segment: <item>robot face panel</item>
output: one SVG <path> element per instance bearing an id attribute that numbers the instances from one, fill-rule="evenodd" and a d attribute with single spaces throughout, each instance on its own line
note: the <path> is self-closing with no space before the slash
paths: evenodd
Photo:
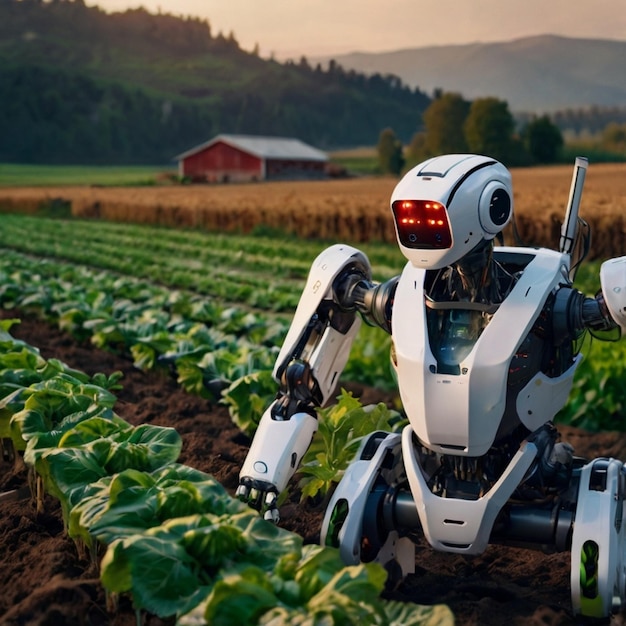
<path id="1" fill-rule="evenodd" d="M 398 237 L 402 245 L 408 248 L 435 249 L 446 249 L 452 246 L 452 236 L 446 208 L 440 202 L 424 200 L 398 200 L 392 203 L 392 209 L 397 227 Z"/>
<path id="2" fill-rule="evenodd" d="M 428 160 L 409 171 L 397 185 L 392 195 L 391 204 L 400 250 L 414 266 L 426 269 L 438 269 L 456 262 L 483 240 L 490 240 L 507 225 L 512 216 L 512 190 L 510 172 L 500 163 L 485 156 L 466 154 L 456 154 L 437 157 Z"/>

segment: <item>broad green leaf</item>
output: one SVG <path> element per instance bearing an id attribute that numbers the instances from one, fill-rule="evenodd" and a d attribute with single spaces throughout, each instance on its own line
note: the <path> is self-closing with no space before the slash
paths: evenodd
<path id="1" fill-rule="evenodd" d="M 230 522 L 239 528 L 246 538 L 246 556 L 256 565 L 272 570 L 279 559 L 288 553 L 301 551 L 303 540 L 299 535 L 287 531 L 263 519 L 257 514 L 251 511 L 247 511 L 230 517 Z"/>
<path id="2" fill-rule="evenodd" d="M 210 384 L 213 380 L 221 380 L 218 378 L 206 379 L 204 370 L 195 362 L 189 356 L 185 356 L 176 360 L 177 381 L 187 392 L 204 398 L 219 399 L 219 393 L 215 394 L 211 389 Z M 227 387 L 228 381 L 224 378 L 220 387 Z"/>
<path id="3" fill-rule="evenodd" d="M 109 503 L 109 487 L 112 477 L 106 476 L 79 489 L 75 489 L 67 495 L 67 504 L 68 516 L 66 522 L 68 536 L 75 540 L 80 539 L 88 546 L 93 547 L 95 538 L 91 531 L 94 519 L 98 519 Z"/>
<path id="4" fill-rule="evenodd" d="M 327 585 L 333 578 L 337 572 L 341 570 L 344 566 L 337 550 L 315 545 L 308 545 L 303 547 L 301 563 L 299 563 L 295 579 L 301 587 L 303 600 L 308 601 Z"/>
<path id="5" fill-rule="evenodd" d="M 14 414 L 11 420 L 11 435 L 14 441 L 18 441 L 22 440 L 27 441 L 31 438 L 43 432 L 49 432 L 52 428 L 52 422 L 47 417 L 45 413 L 35 409 L 26 409 L 26 408 Z"/>
<path id="6" fill-rule="evenodd" d="M 249 507 L 235 498 L 231 497 L 223 486 L 213 477 L 203 472 L 180 464 L 173 463 L 157 471 L 152 474 L 156 479 L 159 490 L 157 497 L 159 519 L 163 521 L 168 519 L 201 513 L 211 513 L 216 515 L 231 514 L 242 512 L 249 512 Z"/>
<path id="7" fill-rule="evenodd" d="M 430 606 L 420 605 L 410 602 L 388 601 L 383 601 L 382 606 L 385 617 L 384 626 L 454 626 L 455 622 L 454 613 L 445 605 L 439 604 Z"/>
<path id="8" fill-rule="evenodd" d="M 194 557 L 202 566 L 206 570 L 215 574 L 218 567 L 226 561 L 233 558 L 233 554 L 245 551 L 246 541 L 241 530 L 229 524 L 227 520 L 219 520 L 214 524 L 187 531 L 183 536 L 181 542 L 186 551 Z"/>
<path id="9" fill-rule="evenodd" d="M 176 430 L 170 427 L 163 427 L 147 424 L 143 424 L 128 431 L 121 433 L 114 437 L 111 443 L 110 454 L 106 462 L 106 468 L 111 473 L 120 472 L 131 467 L 140 470 L 151 471 L 176 461 L 180 454 L 182 446 L 182 439 Z"/>
<path id="10" fill-rule="evenodd" d="M 93 404 L 84 411 L 78 411 L 64 416 L 58 423 L 51 425 L 49 431 L 42 427 L 39 431 L 34 430 L 41 425 L 42 421 L 39 414 L 34 411 L 24 411 L 14 416 L 16 424 L 20 417 L 25 416 L 22 425 L 22 435 L 28 444 L 24 459 L 28 464 L 34 464 L 45 449 L 56 447 L 70 447 L 83 444 L 100 438 L 96 435 L 89 438 L 76 436 L 74 443 L 63 443 L 67 438 L 72 439 L 72 435 L 79 429 L 83 423 L 98 420 L 98 424 L 109 424 L 109 434 L 120 428 L 119 420 L 109 408 Z"/>
<path id="11" fill-rule="evenodd" d="M 157 495 L 158 517 L 163 520 L 203 513 L 211 513 L 217 515 L 240 512 L 243 508 L 238 500 L 233 499 L 225 490 L 216 488 L 216 481 L 208 480 L 199 483 L 194 483 L 184 480 L 159 485 L 161 488 Z"/>
<path id="12" fill-rule="evenodd" d="M 122 433 L 126 433 L 132 430 L 132 426 L 117 416 L 109 409 L 103 409 L 94 405 L 93 417 L 89 417 L 74 424 L 71 430 L 67 430 L 58 442 L 58 447 L 74 447 L 83 445 L 97 439 L 111 437 Z"/>
<path id="13" fill-rule="evenodd" d="M 278 386 L 272 375 L 272 370 L 262 370 L 242 377 L 234 381 L 223 393 L 223 403 L 229 407 L 229 412 L 235 424 L 248 436 L 253 436 L 263 413 L 275 398 Z"/>
<path id="14" fill-rule="evenodd" d="M 138 369 L 147 370 L 154 368 L 159 353 L 155 349 L 154 347 L 145 343 L 136 343 L 130 347 L 131 354 L 133 358 L 133 363 Z"/>
<path id="15" fill-rule="evenodd" d="M 16 341 L 4 341 L 0 343 L 0 369 L 9 371 L 10 372 L 21 371 L 25 374 L 29 374 L 41 378 L 40 370 L 45 366 L 45 361 L 40 355 L 38 350 L 22 344 Z"/>
<path id="16" fill-rule="evenodd" d="M 131 591 L 133 583 L 133 576 L 131 568 L 131 561 L 132 555 L 126 550 L 123 540 L 118 540 L 109 545 L 103 558 L 100 565 L 100 579 L 103 585 L 109 592 L 116 593 L 125 593 Z"/>
<path id="17" fill-rule="evenodd" d="M 256 626 L 260 617 L 278 603 L 271 584 L 268 579 L 266 572 L 258 568 L 250 567 L 239 575 L 227 577 L 217 582 L 207 600 L 204 617 L 209 625 L 216 626 Z"/>
<path id="18" fill-rule="evenodd" d="M 109 547 L 101 563 L 101 582 L 110 591 L 131 593 L 135 607 L 155 614 L 160 617 L 168 617 L 180 612 L 186 612 L 206 597 L 208 589 L 201 584 L 195 572 L 196 564 L 194 560 L 179 543 L 171 541 L 169 537 L 164 538 L 148 534 L 133 535 L 113 542 Z"/>
<path id="19" fill-rule="evenodd" d="M 51 358 L 46 361 L 44 366 L 39 369 L 42 378 L 45 380 L 51 379 L 60 374 L 70 377 L 75 381 L 78 381 L 85 384 L 89 382 L 90 378 L 88 375 L 81 371 L 71 368 L 61 361 L 57 359 Z"/>
<path id="20" fill-rule="evenodd" d="M 104 461 L 109 451 L 110 444 L 104 439 L 79 448 L 70 448 L 66 449 L 56 448 L 47 449 L 35 460 L 35 469 L 42 477 L 46 491 L 60 500 L 66 520 L 69 512 L 69 502 L 70 494 L 75 490 L 83 491 L 87 486 L 105 476 Z"/>
<path id="21" fill-rule="evenodd" d="M 155 480 L 150 474 L 133 470 L 127 470 L 112 477 L 107 477 L 86 487 L 79 501 L 70 496 L 70 504 L 74 505 L 70 512 L 69 534 L 73 537 L 91 534 L 103 543 L 110 543 L 117 538 L 141 532 L 160 523 L 156 514 L 157 504 L 155 496 Z"/>

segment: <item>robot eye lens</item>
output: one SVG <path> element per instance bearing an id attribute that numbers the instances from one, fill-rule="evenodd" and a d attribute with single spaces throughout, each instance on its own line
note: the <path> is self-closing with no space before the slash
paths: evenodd
<path id="1" fill-rule="evenodd" d="M 510 197 L 506 190 L 502 189 L 498 189 L 492 193 L 489 208 L 489 215 L 493 223 L 497 226 L 503 226 L 507 221 L 511 211 L 511 202 Z"/>
<path id="2" fill-rule="evenodd" d="M 392 203 L 392 210 L 400 243 L 406 247 L 417 249 L 445 249 L 451 247 L 452 241 L 451 231 L 445 206 L 441 202 L 425 200 L 397 200 Z"/>

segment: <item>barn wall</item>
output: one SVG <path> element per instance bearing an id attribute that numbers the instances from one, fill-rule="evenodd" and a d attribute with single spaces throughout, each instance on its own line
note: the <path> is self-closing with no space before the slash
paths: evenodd
<path id="1" fill-rule="evenodd" d="M 321 178 L 325 176 L 325 162 L 312 161 L 290 160 L 268 159 L 266 162 L 266 179 L 273 179 Z"/>
<path id="2" fill-rule="evenodd" d="M 242 182 L 263 179 L 262 160 L 254 156 L 221 142 L 219 142 L 199 152 L 185 158 L 183 162 L 183 175 L 197 181 L 218 182 Z"/>

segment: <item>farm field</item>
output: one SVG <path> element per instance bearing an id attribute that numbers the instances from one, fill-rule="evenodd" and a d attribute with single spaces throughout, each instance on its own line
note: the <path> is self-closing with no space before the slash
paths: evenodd
<path id="1" fill-rule="evenodd" d="M 154 166 L 88 166 L 8 164 L 0 163 L 0 187 L 5 186 L 56 186 L 60 184 L 71 185 L 143 185 L 154 184 L 161 177 L 176 175 L 173 170 Z"/>
<path id="2" fill-rule="evenodd" d="M 382 224 L 390 221 L 385 204 L 394 182 L 387 178 L 328 182 L 325 196 L 317 183 L 152 189 L 67 189 L 55 196 L 52 190 L 0 190 L 0 207 L 32 214 L 0 214 L 0 305 L 3 317 L 23 317 L 15 333 L 52 357 L 91 373 L 125 371 L 118 397 L 121 415 L 133 424 L 147 423 L 178 429 L 183 439 L 181 461 L 212 475 L 232 493 L 248 445 L 251 420 L 232 393 L 228 406 L 219 400 L 243 376 L 270 369 L 313 258 L 328 244 L 318 237 L 354 242 L 369 255 L 377 281 L 398 274 L 404 262 L 393 241 L 388 243 Z M 497 546 L 475 560 L 431 554 L 425 547 L 419 552 L 419 571 L 390 596 L 419 604 L 448 603 L 458 623 L 568 623 L 569 556 L 547 555 Z M 118 621 L 109 621 L 96 570 L 75 552 L 64 531 L 59 508 L 49 499 L 45 515 L 35 512 L 29 500 L 6 504 L 9 518 L 5 536 L 12 542 L 4 553 L 20 552 L 17 569 L 8 561 L 1 564 L 16 587 L 6 614 L 7 623 L 23 623 L 28 610 L 54 620 L 52 610 L 64 615 L 63 597 L 69 594 L 93 623 L 131 623 L 135 612 L 123 599 Z M 593 344 L 603 348 L 584 370 L 570 415 L 578 425 L 606 431 L 596 435 L 561 423 L 560 428 L 579 454 L 626 456 L 626 436 L 617 420 L 624 415 L 622 383 L 626 357 L 623 344 Z M 515 171 L 517 210 L 534 242 L 555 237 L 569 189 L 571 168 Z M 619 216 L 626 202 L 625 168 L 601 166 L 589 171 L 583 201 L 583 216 L 601 227 L 594 254 L 624 247 L 624 228 Z M 398 406 L 387 362 L 389 344 L 384 334 L 364 326 L 348 365 L 344 381 L 363 401 Z M 296 485 L 283 515 L 284 526 L 314 544 L 322 512 L 298 501 Z M 51 580 L 38 593 L 36 581 L 18 580 L 28 558 L 35 558 L 40 540 L 55 546 L 46 565 Z M 25 486 L 24 469 L 14 472 L 6 463 L 2 466 L 0 492 Z M 580 273 L 581 289 L 591 294 L 597 287 L 598 263 L 591 263 Z M 257 387 L 244 387 L 244 395 L 257 394 L 264 407 L 275 390 L 259 377 Z M 211 224 L 201 193 L 209 197 L 222 226 Z M 591 424 L 579 418 L 597 404 L 604 413 Z M 383 203 L 385 214 L 365 209 L 368 201 Z M 158 206 L 138 202 L 162 191 Z M 182 209 L 187 193 L 197 194 L 197 203 Z M 88 193 L 119 192 L 115 201 Z M 601 381 L 603 398 L 588 396 Z M 40 216 L 42 203 L 57 218 Z M 527 215 L 526 204 L 545 208 Z M 28 542 L 20 539 L 32 532 L 38 537 Z M 157 618 L 146 617 L 146 624 L 161 624 Z"/>
<path id="3" fill-rule="evenodd" d="M 569 614 L 569 553 L 545 554 L 538 551 L 493 545 L 480 557 L 436 554 L 421 540 L 418 549 L 417 572 L 386 597 L 421 604 L 443 603 L 453 611 L 456 626 L 547 625 L 563 626 L 575 623 Z M 108 612 L 105 595 L 94 567 L 87 558 L 78 556 L 74 544 L 64 533 L 58 502 L 47 496 L 44 514 L 38 514 L 30 500 L 0 503 L 0 574 L 4 584 L 0 604 L 0 623 L 12 626 L 35 623 L 135 626 L 135 612 L 127 597 L 121 598 L 113 615 Z M 236 487 L 239 469 L 250 444 L 229 417 L 226 407 L 186 393 L 171 379 L 135 368 L 129 360 L 75 340 L 55 327 L 36 319 L 25 317 L 15 331 L 15 335 L 40 346 L 44 357 L 62 359 L 71 366 L 89 373 L 123 371 L 123 389 L 117 392 L 117 409 L 122 417 L 134 424 L 144 423 L 175 427 L 181 434 L 183 443 L 180 461 L 212 475 L 232 493 Z M 626 457 L 626 434 L 614 432 L 596 434 L 563 425 L 561 431 L 581 455 Z M 301 535 L 306 542 L 317 542 L 322 514 L 320 510 L 298 502 L 295 493 L 282 510 L 281 526 Z M 24 469 L 16 473 L 7 462 L 0 461 L 0 491 L 23 487 L 26 479 Z M 366 402 L 390 401 L 389 396 L 375 389 L 356 385 L 349 387 Z M 142 625 L 163 626 L 174 622 L 144 614 Z M 611 621 L 611 626 L 622 626 L 626 615 L 617 615 Z"/>

